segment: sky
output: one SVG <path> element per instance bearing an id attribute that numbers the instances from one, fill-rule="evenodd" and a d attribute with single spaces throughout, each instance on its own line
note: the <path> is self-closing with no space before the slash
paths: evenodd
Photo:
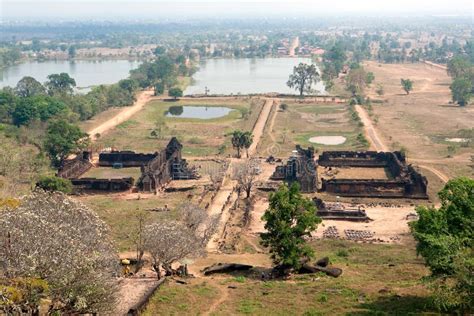
<path id="1" fill-rule="evenodd" d="M 0 0 L 0 18 L 4 20 L 24 18 L 25 19 L 45 19 L 49 18 L 78 19 L 104 19 L 125 18 L 129 20 L 158 17 L 166 17 L 172 20 L 188 17 L 213 17 L 218 16 L 241 17 L 259 17 L 338 14 L 343 15 L 356 14 L 381 15 L 467 15 L 474 16 L 474 0 L 364 0 L 222 0 L 209 0 L 205 1 L 197 0 L 68 0 Z"/>

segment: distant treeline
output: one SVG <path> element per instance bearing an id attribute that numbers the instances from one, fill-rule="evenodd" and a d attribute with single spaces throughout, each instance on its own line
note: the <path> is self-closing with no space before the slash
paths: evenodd
<path id="1" fill-rule="evenodd" d="M 21 53 L 19 48 L 15 47 L 7 47 L 5 48 L 0 48 L 0 69 L 6 67 L 13 65 L 21 59 Z"/>

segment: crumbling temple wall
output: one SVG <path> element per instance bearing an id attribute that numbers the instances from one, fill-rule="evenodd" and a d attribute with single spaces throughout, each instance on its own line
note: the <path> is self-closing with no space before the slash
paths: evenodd
<path id="1" fill-rule="evenodd" d="M 368 168 L 391 167 L 390 165 L 398 162 L 405 165 L 405 157 L 399 152 L 387 152 L 365 151 L 360 152 L 356 151 L 326 151 L 319 156 L 318 163 L 320 166 L 331 167 L 366 167 Z"/>
<path id="2" fill-rule="evenodd" d="M 155 154 L 155 157 L 146 164 L 141 167 L 142 173 L 137 185 L 141 191 L 154 192 L 164 187 L 170 180 L 180 180 L 197 179 L 198 177 L 197 172 L 193 169 L 188 167 L 186 160 L 182 158 L 182 146 L 174 136 L 170 141 L 165 149 Z"/>
<path id="3" fill-rule="evenodd" d="M 106 179 L 88 178 L 72 179 L 71 181 L 74 186 L 76 190 L 85 190 L 108 191 L 123 191 L 130 190 L 134 184 L 134 180 L 131 176 L 126 178 L 114 179 Z"/>
<path id="4" fill-rule="evenodd" d="M 146 164 L 155 158 L 159 153 L 148 154 L 138 153 L 131 151 L 113 151 L 108 153 L 99 153 L 99 166 L 106 167 L 110 167 L 117 163 L 122 164 L 123 167 L 139 167 Z"/>
<path id="5" fill-rule="evenodd" d="M 331 167 L 380 167 L 387 168 L 390 172 L 393 179 L 388 180 L 370 179 L 322 179 L 322 191 L 348 197 L 364 197 L 407 198 L 424 199 L 428 198 L 427 191 L 427 179 L 418 172 L 411 166 L 406 164 L 405 157 L 399 152 L 372 152 L 374 151 L 362 152 L 336 151 L 334 152 L 324 152 L 320 155 L 318 163 L 322 166 Z"/>
<path id="6" fill-rule="evenodd" d="M 67 179 L 73 179 L 78 178 L 85 173 L 92 167 L 92 163 L 89 161 L 92 157 L 92 153 L 86 151 L 76 156 L 74 159 L 65 161 L 58 171 L 57 176 Z"/>
<path id="7" fill-rule="evenodd" d="M 296 147 L 297 155 L 292 157 L 288 160 L 286 165 L 276 167 L 275 171 L 271 177 L 271 180 L 283 180 L 289 183 L 298 182 L 300 186 L 301 191 L 305 193 L 317 192 L 317 173 L 314 155 L 314 148 L 310 147 L 308 149 L 304 149 L 297 145 Z"/>

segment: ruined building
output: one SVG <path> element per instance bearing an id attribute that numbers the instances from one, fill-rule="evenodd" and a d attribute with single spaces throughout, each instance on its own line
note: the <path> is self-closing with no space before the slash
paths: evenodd
<path id="1" fill-rule="evenodd" d="M 146 164 L 141 166 L 142 173 L 140 178 L 137 183 L 138 188 L 143 191 L 153 192 L 163 187 L 167 183 L 172 180 L 180 180 L 197 179 L 198 175 L 195 169 L 189 168 L 186 160 L 182 158 L 181 154 L 182 146 L 174 136 L 170 141 L 165 149 L 158 153 L 156 153 L 156 156 Z"/>
<path id="2" fill-rule="evenodd" d="M 321 154 L 317 162 L 321 167 L 382 168 L 387 169 L 391 176 L 389 179 L 343 179 L 339 178 L 329 179 L 321 179 L 320 191 L 326 192 L 341 196 L 350 197 L 395 198 L 427 199 L 427 179 L 414 169 L 411 165 L 407 165 L 405 157 L 400 152 L 350 151 L 328 151 Z M 296 145 L 296 150 L 285 165 L 277 167 L 270 180 L 281 180 L 291 183 L 296 181 L 300 184 L 302 192 L 307 193 L 316 192 L 318 188 L 317 172 L 313 148 L 303 149 Z"/>
<path id="3" fill-rule="evenodd" d="M 285 166 L 277 166 L 275 171 L 271 177 L 271 180 L 282 180 L 288 183 L 299 182 L 301 191 L 305 193 L 317 192 L 317 174 L 316 165 L 314 157 L 314 148 L 310 147 L 306 150 L 297 145 L 295 150 Z"/>
<path id="4" fill-rule="evenodd" d="M 315 198 L 313 200 L 317 210 L 317 215 L 324 220 L 338 220 L 360 222 L 368 222 L 372 220 L 367 216 L 366 211 L 359 206 L 358 208 L 347 208 L 340 203 L 324 203 L 321 199 Z"/>
<path id="5" fill-rule="evenodd" d="M 415 170 L 411 165 L 407 165 L 404 155 L 399 152 L 383 152 L 367 151 L 363 152 L 343 151 L 333 151 L 329 152 L 323 152 L 320 156 L 318 162 L 320 166 L 331 167 L 353 167 L 376 168 L 387 168 L 391 175 L 391 179 L 322 179 L 321 190 L 327 192 L 342 196 L 353 197 L 405 198 L 424 199 L 428 199 L 427 190 L 427 179 Z"/>
<path id="6" fill-rule="evenodd" d="M 116 168 L 129 167 L 140 167 L 142 174 L 137 182 L 137 186 L 141 191 L 154 192 L 161 188 L 171 180 L 194 179 L 198 178 L 197 172 L 193 169 L 189 168 L 186 160 L 182 158 L 181 154 L 182 146 L 174 136 L 168 144 L 166 148 L 159 152 L 148 154 L 136 153 L 132 151 L 114 151 L 106 153 L 99 153 L 99 167 L 112 167 Z M 85 152 L 75 158 L 65 162 L 58 172 L 59 177 L 70 179 L 76 189 L 89 190 L 114 191 L 125 191 L 131 189 L 136 181 L 131 177 L 115 179 L 81 178 L 93 165 L 90 161 L 92 154 L 89 152 Z"/>

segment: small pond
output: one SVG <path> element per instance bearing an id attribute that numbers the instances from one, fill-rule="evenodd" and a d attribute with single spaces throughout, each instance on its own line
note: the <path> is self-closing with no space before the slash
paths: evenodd
<path id="1" fill-rule="evenodd" d="M 183 118 L 207 119 L 211 119 L 223 117 L 229 114 L 234 109 L 226 107 L 217 107 L 195 106 L 171 106 L 168 110 L 165 115 L 166 117 Z"/>
<path id="2" fill-rule="evenodd" d="M 327 145 L 339 145 L 345 143 L 346 139 L 345 137 L 341 136 L 316 136 L 318 137 L 313 137 L 309 139 L 309 142 L 318 144 Z"/>

